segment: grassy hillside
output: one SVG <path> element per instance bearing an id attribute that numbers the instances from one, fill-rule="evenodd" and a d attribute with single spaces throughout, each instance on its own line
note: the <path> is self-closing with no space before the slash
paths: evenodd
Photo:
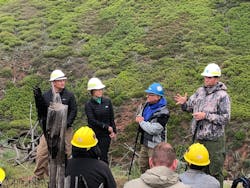
<path id="1" fill-rule="evenodd" d="M 171 113 L 171 118 L 168 124 L 168 132 L 169 142 L 176 143 L 176 148 L 180 156 L 189 142 L 189 126 L 190 116 L 180 111 L 173 101 L 173 96 L 178 92 L 192 94 L 198 86 L 202 85 L 203 79 L 200 74 L 207 63 L 215 62 L 222 67 L 222 80 L 227 86 L 232 102 L 232 120 L 227 129 L 228 141 L 228 155 L 232 154 L 245 143 L 249 145 L 250 133 L 250 112 L 249 108 L 250 100 L 250 48 L 250 2 L 242 0 L 198 0 L 194 1 L 158 0 L 147 1 L 121 0 L 97 0 L 59 1 L 46 0 L 42 1 L 34 0 L 0 0 L 0 79 L 1 85 L 0 98 L 0 128 L 2 140 L 15 135 L 21 129 L 28 129 L 30 122 L 29 117 L 30 109 L 32 109 L 32 120 L 36 121 L 36 116 L 32 92 L 33 86 L 38 85 L 45 91 L 49 86 L 48 81 L 50 72 L 56 68 L 62 69 L 69 78 L 68 86 L 76 95 L 79 107 L 79 111 L 75 126 L 85 125 L 85 118 L 82 107 L 88 96 L 86 85 L 89 78 L 95 76 L 101 78 L 107 86 L 106 93 L 112 100 L 115 106 L 118 128 L 122 127 L 117 142 L 121 144 L 130 138 L 134 138 L 136 126 L 132 121 L 122 121 L 127 114 L 133 120 L 133 114 L 136 110 L 136 105 L 126 108 L 134 100 L 143 100 L 145 88 L 154 81 L 162 83 L 166 91 L 166 95 Z M 243 173 L 250 172 L 249 147 L 245 162 L 234 161 L 244 167 Z M 112 146 L 114 157 L 121 157 L 124 152 L 122 147 Z M 239 169 L 232 170 L 229 166 L 226 170 L 241 173 Z"/>

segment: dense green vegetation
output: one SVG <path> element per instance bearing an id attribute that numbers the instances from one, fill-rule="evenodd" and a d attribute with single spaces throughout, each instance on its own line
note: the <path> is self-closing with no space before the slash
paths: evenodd
<path id="1" fill-rule="evenodd" d="M 173 101 L 173 96 L 179 91 L 182 95 L 185 91 L 190 95 L 202 84 L 203 80 L 200 74 L 207 63 L 215 62 L 222 67 L 222 81 L 227 85 L 232 101 L 232 122 L 227 131 L 231 133 L 231 128 L 238 127 L 243 121 L 247 124 L 245 131 L 240 130 L 234 135 L 235 143 L 229 147 L 239 147 L 244 140 L 249 140 L 250 105 L 250 49 L 250 2 L 242 0 L 199 0 L 193 1 L 177 0 L 153 0 L 149 1 L 119 0 L 83 0 L 73 1 L 60 0 L 56 1 L 48 0 L 0 0 L 0 67 L 1 87 L 0 114 L 1 122 L 0 130 L 11 136 L 15 135 L 15 130 L 29 128 L 29 119 L 30 107 L 32 111 L 32 121 L 36 119 L 32 88 L 38 84 L 44 91 L 49 87 L 48 78 L 51 71 L 56 68 L 62 69 L 69 78 L 68 87 L 76 93 L 79 109 L 76 126 L 80 126 L 84 119 L 82 106 L 89 96 L 86 90 L 87 80 L 94 75 L 101 78 L 107 86 L 106 93 L 112 100 L 116 107 L 126 104 L 131 98 L 143 98 L 145 88 L 154 81 L 162 83 L 165 88 L 171 114 L 171 118 L 168 124 L 168 135 L 171 143 L 174 139 L 183 141 L 182 136 L 189 134 L 181 125 L 189 122 L 190 116 L 180 111 Z M 131 128 L 126 128 L 126 134 L 121 133 L 119 140 L 127 139 L 132 135 Z"/>

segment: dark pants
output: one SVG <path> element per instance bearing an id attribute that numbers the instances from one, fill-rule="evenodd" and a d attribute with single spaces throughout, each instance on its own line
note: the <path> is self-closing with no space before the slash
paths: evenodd
<path id="1" fill-rule="evenodd" d="M 102 154 L 101 156 L 101 160 L 107 163 L 108 165 L 108 153 L 111 141 L 111 139 L 108 135 L 108 137 L 97 137 L 98 141 L 98 145 L 100 149 Z"/>
<path id="2" fill-rule="evenodd" d="M 214 141 L 202 140 L 198 140 L 198 142 L 202 144 L 208 149 L 209 153 L 210 161 L 211 161 L 209 165 L 208 173 L 216 178 L 220 183 L 220 187 L 223 188 L 223 182 L 224 178 L 223 173 L 223 169 L 225 157 L 225 137 L 221 137 Z"/>

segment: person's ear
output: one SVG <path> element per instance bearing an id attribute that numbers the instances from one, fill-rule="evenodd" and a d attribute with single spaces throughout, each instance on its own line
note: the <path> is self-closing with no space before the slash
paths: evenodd
<path id="1" fill-rule="evenodd" d="M 149 159 L 149 167 L 152 168 L 154 167 L 153 162 L 153 160 L 151 156 Z"/>
<path id="2" fill-rule="evenodd" d="M 178 165 L 178 161 L 179 160 L 175 159 L 172 164 L 170 168 L 171 169 L 174 171 L 175 171 Z"/>

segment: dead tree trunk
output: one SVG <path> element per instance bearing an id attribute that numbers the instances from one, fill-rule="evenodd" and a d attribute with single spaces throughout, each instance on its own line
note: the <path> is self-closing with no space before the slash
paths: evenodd
<path id="1" fill-rule="evenodd" d="M 49 175 L 50 179 L 49 184 L 49 188 L 63 188 L 64 186 L 65 168 L 65 132 L 67 125 L 67 116 L 68 106 L 60 103 L 51 103 L 51 104 L 48 109 L 48 113 L 46 127 L 46 138 L 48 146 L 49 152 Z"/>

